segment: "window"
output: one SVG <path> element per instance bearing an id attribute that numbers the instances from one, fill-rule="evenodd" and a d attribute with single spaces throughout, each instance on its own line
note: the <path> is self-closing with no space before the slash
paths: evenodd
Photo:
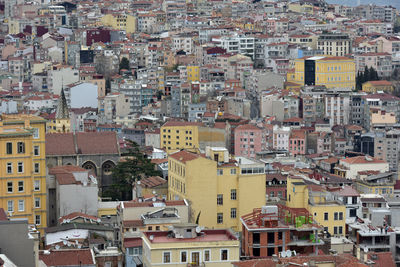
<path id="1" fill-rule="evenodd" d="M 339 234 L 343 234 L 343 227 L 341 226 L 339 226 Z"/>
<path id="2" fill-rule="evenodd" d="M 217 213 L 217 222 L 218 224 L 222 224 L 223 222 L 223 213 Z"/>
<path id="3" fill-rule="evenodd" d="M 228 259 L 228 250 L 226 249 L 222 249 L 221 252 L 221 261 L 227 261 Z"/>
<path id="4" fill-rule="evenodd" d="M 159 231 L 160 230 L 160 226 L 156 226 L 156 231 Z"/>
<path id="5" fill-rule="evenodd" d="M 24 190 L 24 181 L 18 181 L 18 192 L 23 192 Z"/>
<path id="6" fill-rule="evenodd" d="M 41 223 L 41 216 L 39 215 L 35 215 L 35 223 L 36 225 L 40 225 Z"/>
<path id="7" fill-rule="evenodd" d="M 152 226 L 148 226 L 148 230 L 151 231 L 152 231 Z"/>
<path id="8" fill-rule="evenodd" d="M 329 220 L 329 217 L 327 212 L 325 212 L 324 215 L 324 220 L 327 221 Z"/>
<path id="9" fill-rule="evenodd" d="M 232 169 L 230 170 L 231 174 L 231 175 L 235 175 L 236 173 L 236 169 Z"/>
<path id="10" fill-rule="evenodd" d="M 12 143 L 11 142 L 7 142 L 6 145 L 6 154 L 12 154 Z"/>
<path id="11" fill-rule="evenodd" d="M 7 200 L 7 211 L 9 212 L 13 212 L 14 210 L 14 204 L 13 200 L 9 200 L 8 202 Z"/>
<path id="12" fill-rule="evenodd" d="M 231 208 L 231 218 L 236 218 L 236 208 Z"/>
<path id="13" fill-rule="evenodd" d="M 18 167 L 17 169 L 18 173 L 23 173 L 24 171 L 24 166 L 23 162 L 18 162 L 17 168 Z"/>
<path id="14" fill-rule="evenodd" d="M 187 261 L 187 252 L 185 251 L 181 251 L 181 261 L 182 263 L 186 263 Z"/>
<path id="15" fill-rule="evenodd" d="M 335 212 L 334 215 L 334 220 L 338 220 L 338 212 Z"/>
<path id="16" fill-rule="evenodd" d="M 223 175 L 223 169 L 217 169 L 217 175 L 219 176 Z"/>
<path id="17" fill-rule="evenodd" d="M 8 193 L 12 193 L 13 191 L 13 182 L 7 182 L 7 191 Z"/>
<path id="18" fill-rule="evenodd" d="M 23 142 L 18 142 L 17 145 L 17 153 L 21 154 L 25 153 L 25 143 Z"/>
<path id="19" fill-rule="evenodd" d="M 352 217 L 356 217 L 356 211 L 358 210 L 354 209 L 350 209 L 350 211 L 349 216 Z"/>
<path id="20" fill-rule="evenodd" d="M 34 163 L 34 173 L 39 173 L 40 171 L 40 164 L 38 163 Z"/>
<path id="21" fill-rule="evenodd" d="M 218 194 L 217 197 L 217 205 L 223 205 L 223 195 L 222 194 Z"/>
<path id="22" fill-rule="evenodd" d="M 33 137 L 34 139 L 38 139 L 39 137 L 39 129 L 38 128 L 34 128 L 33 130 L 34 132 L 33 133 Z"/>
<path id="23" fill-rule="evenodd" d="M 170 263 L 171 261 L 171 253 L 169 252 L 163 252 L 163 263 Z"/>
<path id="24" fill-rule="evenodd" d="M 207 262 L 211 260 L 210 257 L 210 250 L 205 250 L 204 253 L 204 262 Z"/>
<path id="25" fill-rule="evenodd" d="M 23 200 L 18 200 L 18 211 L 22 212 L 23 211 L 25 210 L 25 201 Z"/>
<path id="26" fill-rule="evenodd" d="M 236 189 L 231 189 L 231 200 L 236 200 L 237 198 L 236 193 Z"/>
<path id="27" fill-rule="evenodd" d="M 7 174 L 12 174 L 13 170 L 12 172 L 12 163 L 8 162 L 10 163 L 7 163 L 7 168 L 6 166 L 7 170 Z"/>
<path id="28" fill-rule="evenodd" d="M 338 233 L 338 227 L 335 226 L 334 229 L 334 234 L 337 235 Z"/>
<path id="29" fill-rule="evenodd" d="M 38 180 L 34 180 L 34 191 L 40 191 L 40 181 Z"/>
<path id="30" fill-rule="evenodd" d="M 343 220 L 343 212 L 339 212 L 339 220 Z"/>
<path id="31" fill-rule="evenodd" d="M 40 153 L 39 146 L 34 146 L 34 156 L 39 156 Z"/>
<path id="32" fill-rule="evenodd" d="M 40 198 L 39 197 L 35 197 L 34 202 L 34 207 L 36 208 L 40 208 Z"/>

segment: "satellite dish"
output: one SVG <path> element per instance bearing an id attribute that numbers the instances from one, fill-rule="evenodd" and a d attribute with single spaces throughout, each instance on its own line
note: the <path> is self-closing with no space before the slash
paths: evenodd
<path id="1" fill-rule="evenodd" d="M 63 240 L 63 244 L 66 245 L 67 245 L 67 241 L 65 240 Z"/>
<path id="2" fill-rule="evenodd" d="M 80 244 L 78 244 L 77 248 L 78 246 L 78 249 L 81 249 L 82 245 Z"/>
<path id="3" fill-rule="evenodd" d="M 282 251 L 281 253 L 281 257 L 284 258 L 286 257 L 286 251 Z"/>
<path id="4" fill-rule="evenodd" d="M 286 255 L 288 258 L 292 256 L 292 251 L 288 250 L 286 251 Z"/>
<path id="5" fill-rule="evenodd" d="M 197 226 L 195 230 L 197 232 L 195 233 L 200 233 L 201 231 L 201 227 L 199 226 Z"/>
<path id="6" fill-rule="evenodd" d="M 293 255 L 294 256 L 298 255 L 297 254 L 295 250 L 292 251 Z"/>
<path id="7" fill-rule="evenodd" d="M 67 247 L 71 247 L 71 243 L 69 241 L 67 245 L 69 246 Z"/>
<path id="8" fill-rule="evenodd" d="M 57 244 L 55 247 L 56 250 L 59 250 L 60 248 L 59 244 L 58 246 Z"/>
<path id="9" fill-rule="evenodd" d="M 364 252 L 367 253 L 368 253 L 369 250 L 368 247 L 364 247 Z"/>

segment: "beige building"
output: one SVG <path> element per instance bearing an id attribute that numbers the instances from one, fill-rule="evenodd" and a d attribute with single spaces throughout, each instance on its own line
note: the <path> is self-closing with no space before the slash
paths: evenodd
<path id="1" fill-rule="evenodd" d="M 376 158 L 368 156 L 357 156 L 355 157 L 345 158 L 339 160 L 339 164 L 335 168 L 335 174 L 339 175 L 347 179 L 352 179 L 352 180 L 356 179 L 359 172 L 372 171 L 379 171 L 380 173 L 389 172 L 389 165 L 386 161 L 380 160 Z"/>
<path id="2" fill-rule="evenodd" d="M 240 252 L 239 247 L 239 240 L 231 231 L 223 229 L 219 230 L 203 230 L 195 224 L 184 224 L 180 225 L 174 225 L 171 231 L 145 232 L 142 238 L 143 244 L 143 263 L 145 267 L 160 266 L 172 266 L 177 267 L 198 266 L 221 267 L 231 267 L 233 262 L 239 261 Z"/>
<path id="3" fill-rule="evenodd" d="M 130 107 L 129 98 L 124 95 L 125 94 L 119 93 L 112 93 L 102 98 L 99 98 L 99 109 L 101 113 L 103 113 L 105 121 L 108 122 L 112 122 L 117 118 L 121 116 L 125 116 L 129 114 L 130 110 Z"/>
<path id="4" fill-rule="evenodd" d="M 350 53 L 351 53 L 351 40 L 348 35 L 342 34 L 321 34 L 318 39 L 318 43 L 317 46 L 318 50 L 322 50 L 324 55 L 340 56 L 344 56 Z"/>

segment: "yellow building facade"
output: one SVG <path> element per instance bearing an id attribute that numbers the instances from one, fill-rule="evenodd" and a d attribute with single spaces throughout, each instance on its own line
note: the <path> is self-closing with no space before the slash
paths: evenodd
<path id="1" fill-rule="evenodd" d="M 200 80 L 200 70 L 199 66 L 187 66 L 187 80 L 191 82 L 201 81 Z"/>
<path id="2" fill-rule="evenodd" d="M 196 123 L 184 122 L 167 122 L 161 127 L 160 132 L 160 140 L 161 148 L 165 149 L 168 153 L 182 149 L 185 149 L 193 151 L 197 150 L 199 147 L 199 141 L 198 128 L 200 124 Z"/>
<path id="3" fill-rule="evenodd" d="M 199 225 L 210 228 L 231 228 L 236 231 L 240 231 L 241 227 L 240 217 L 251 212 L 256 207 L 265 205 L 266 199 L 266 187 L 264 170 L 262 164 L 246 159 L 240 160 L 242 164 L 235 160 L 229 157 L 228 151 L 224 148 L 213 148 L 207 147 L 205 156 L 189 152 L 184 150 L 171 154 L 168 159 L 169 166 L 168 195 L 168 200 L 178 200 L 187 199 L 191 205 L 191 217 L 193 222 L 199 218 Z"/>
<path id="4" fill-rule="evenodd" d="M 125 30 L 127 34 L 128 33 L 135 33 L 136 31 L 136 21 L 137 23 L 136 17 L 132 16 L 133 15 L 119 14 L 114 14 L 116 15 L 111 14 L 107 14 L 101 18 L 101 22 L 104 26 L 108 26 L 111 27 L 116 30 Z"/>
<path id="5" fill-rule="evenodd" d="M 378 91 L 383 91 L 387 93 L 393 93 L 394 89 L 394 88 L 393 84 L 389 81 L 383 80 L 379 80 L 381 81 L 369 81 L 362 84 L 362 91 L 368 93 L 375 93 Z"/>
<path id="6" fill-rule="evenodd" d="M 308 86 L 326 86 L 326 88 L 348 88 L 354 91 L 355 87 L 355 63 L 353 59 L 345 57 L 340 57 L 328 56 L 318 56 L 296 59 L 294 63 L 295 72 L 287 75 L 288 81 L 299 84 L 303 86 L 307 85 Z"/>
<path id="7" fill-rule="evenodd" d="M 46 170 L 45 159 L 45 120 L 40 117 L 28 115 L 2 115 L 0 118 L 0 175 L 0 205 L 12 219 L 27 219 L 29 224 L 34 224 L 39 231 L 43 234 L 47 224 Z"/>
<path id="8" fill-rule="evenodd" d="M 344 236 L 346 233 L 346 206 L 336 201 L 329 201 L 327 197 L 328 192 L 317 186 L 316 187 L 306 184 L 302 178 L 298 177 L 292 177 L 288 176 L 287 181 L 287 200 L 286 205 L 291 208 L 305 208 L 312 214 L 315 221 L 324 227 L 324 229 L 332 235 Z"/>

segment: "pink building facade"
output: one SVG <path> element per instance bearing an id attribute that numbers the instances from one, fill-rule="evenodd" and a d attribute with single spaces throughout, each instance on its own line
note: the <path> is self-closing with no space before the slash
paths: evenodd
<path id="1" fill-rule="evenodd" d="M 250 158 L 254 159 L 257 152 L 261 152 L 262 148 L 262 130 L 254 125 L 249 124 L 245 124 L 239 126 L 235 128 L 234 135 L 235 142 L 234 143 L 234 152 L 235 156 L 241 156 Z"/>

